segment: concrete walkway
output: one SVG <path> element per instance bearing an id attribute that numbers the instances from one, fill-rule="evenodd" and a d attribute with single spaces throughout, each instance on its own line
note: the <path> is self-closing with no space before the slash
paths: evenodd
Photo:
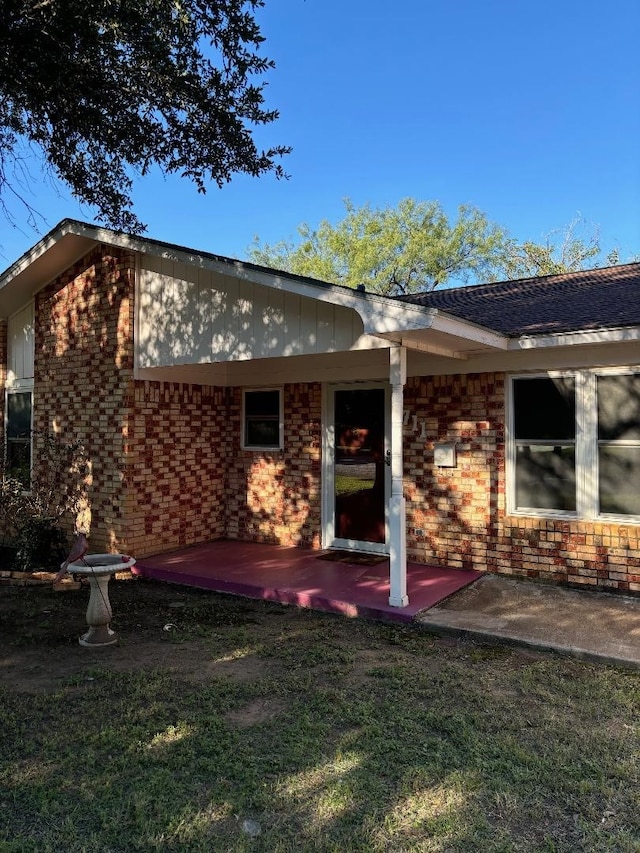
<path id="1" fill-rule="evenodd" d="M 573 655 L 585 659 L 640 669 L 640 598 L 603 593 L 577 591 L 530 582 L 488 575 L 416 617 L 415 621 L 427 628 L 446 633 L 464 634 L 482 642 L 506 642 Z"/>

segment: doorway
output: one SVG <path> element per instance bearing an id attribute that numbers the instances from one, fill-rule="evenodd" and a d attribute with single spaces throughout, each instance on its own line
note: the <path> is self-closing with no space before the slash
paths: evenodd
<path id="1" fill-rule="evenodd" d="M 378 384 L 362 384 L 329 386 L 327 396 L 324 465 L 325 501 L 325 545 L 329 547 L 385 553 L 388 551 L 388 505 L 390 493 L 390 455 L 388 443 L 389 399 L 388 385 Z"/>

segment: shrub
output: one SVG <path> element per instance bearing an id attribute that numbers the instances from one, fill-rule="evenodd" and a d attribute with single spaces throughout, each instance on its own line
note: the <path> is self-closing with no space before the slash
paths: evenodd
<path id="1" fill-rule="evenodd" d="M 68 551 L 68 539 L 56 519 L 32 517 L 27 519 L 21 526 L 16 539 L 15 564 L 16 568 L 24 571 L 28 571 L 40 568 L 44 569 L 57 568 L 64 559 Z"/>
<path id="2" fill-rule="evenodd" d="M 16 567 L 26 571 L 56 566 L 63 560 L 69 543 L 64 528 L 73 529 L 81 502 L 86 501 L 87 478 L 90 464 L 85 450 L 80 441 L 67 441 L 59 436 L 46 433 L 33 435 L 34 461 L 30 487 L 26 489 L 20 479 L 8 473 L 5 457 L 0 460 L 0 542 L 6 558 L 14 550 Z"/>

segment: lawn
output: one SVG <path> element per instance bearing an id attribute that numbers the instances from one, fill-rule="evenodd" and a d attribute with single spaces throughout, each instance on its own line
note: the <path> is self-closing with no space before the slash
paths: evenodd
<path id="1" fill-rule="evenodd" d="M 373 623 L 136 580 L 111 582 L 111 596 L 120 645 L 99 651 L 83 649 L 76 643 L 84 624 L 87 589 L 57 594 L 47 588 L 0 588 L 0 852 L 11 851 L 270 851 L 640 851 L 640 674 L 553 656 L 436 637 L 421 630 Z"/>

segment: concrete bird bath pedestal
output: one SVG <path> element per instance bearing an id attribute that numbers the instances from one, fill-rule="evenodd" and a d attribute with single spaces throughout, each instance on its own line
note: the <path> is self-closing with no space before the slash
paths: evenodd
<path id="1" fill-rule="evenodd" d="M 116 554 L 95 554 L 84 556 L 77 560 L 66 565 L 66 570 L 73 575 L 87 575 L 90 586 L 90 596 L 86 616 L 88 631 L 79 640 L 79 645 L 90 648 L 97 648 L 115 644 L 118 640 L 117 634 L 110 628 L 112 612 L 108 594 L 108 586 L 111 576 L 117 572 L 129 569 L 135 564 L 136 560 L 128 555 Z"/>

